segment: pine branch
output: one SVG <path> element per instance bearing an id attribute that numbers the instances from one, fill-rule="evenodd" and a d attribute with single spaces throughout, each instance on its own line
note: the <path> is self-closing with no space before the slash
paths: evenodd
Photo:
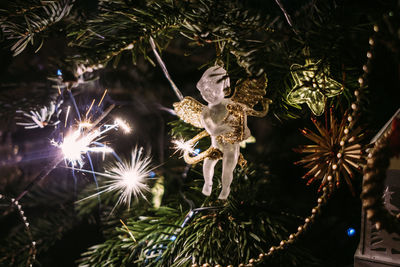
<path id="1" fill-rule="evenodd" d="M 0 10 L 0 15 L 1 29 L 5 38 L 13 43 L 11 50 L 14 56 L 18 55 L 26 48 L 28 44 L 34 45 L 34 43 L 37 38 L 41 38 L 41 42 L 36 49 L 37 52 L 43 44 L 44 40 L 44 33 L 67 16 L 68 16 L 73 6 L 74 0 L 44 1 L 35 0 L 29 1 L 17 1 L 9 4 L 6 9 Z"/>
<path id="2" fill-rule="evenodd" d="M 175 208 L 162 206 L 160 209 L 143 211 L 128 219 L 125 226 L 121 225 L 114 230 L 108 231 L 109 238 L 106 242 L 92 247 L 82 255 L 79 266 L 101 266 L 105 263 L 115 266 L 129 266 L 133 264 L 148 266 L 190 266 L 193 261 L 202 263 L 237 264 L 253 257 L 273 244 L 277 243 L 289 234 L 287 229 L 297 226 L 293 223 L 293 217 L 280 212 L 279 201 L 277 197 L 278 190 L 274 190 L 274 185 L 266 178 L 258 177 L 254 171 L 248 171 L 248 176 L 243 172 L 237 172 L 232 190 L 232 197 L 224 207 L 212 200 L 218 192 L 214 192 L 212 197 L 203 202 L 202 206 L 220 206 L 209 211 L 190 214 L 189 210 L 183 211 L 176 196 L 171 196 L 166 202 Z M 315 260 L 304 249 L 294 248 L 282 257 L 278 256 L 271 261 L 276 264 L 305 263 L 315 267 Z M 202 181 L 191 181 L 187 186 L 191 188 L 188 193 L 197 202 L 201 202 L 201 198 L 195 199 L 196 192 L 200 192 Z M 266 204 L 264 197 L 263 203 L 259 202 L 260 194 L 269 195 L 272 202 Z M 220 171 L 216 169 L 216 176 L 220 176 Z M 258 192 L 253 192 L 256 187 Z"/>
<path id="3" fill-rule="evenodd" d="M 223 208 L 216 211 L 198 213 L 177 235 L 176 240 L 168 245 L 167 249 L 164 253 L 160 262 L 156 262 L 154 266 L 190 266 L 194 262 L 201 265 L 205 263 L 227 265 L 232 264 L 236 266 L 252 257 L 256 256 L 266 248 L 278 242 L 288 234 L 288 229 L 295 227 L 292 217 L 280 212 L 279 201 L 277 195 L 273 193 L 276 185 L 268 177 L 260 177 L 255 171 L 247 170 L 247 176 L 244 172 L 236 172 L 230 198 Z M 271 264 L 275 266 L 289 266 L 291 262 L 300 263 L 308 262 L 310 267 L 314 265 L 316 259 L 298 256 L 308 254 L 305 250 L 298 247 L 301 253 L 288 250 L 283 258 L 279 256 L 271 260 Z M 204 202 L 202 206 L 216 206 L 219 204 L 212 200 L 216 196 L 218 189 L 215 189 L 211 197 Z M 261 194 L 270 198 L 263 198 L 263 203 L 259 202 Z M 220 175 L 218 170 L 216 177 Z M 216 188 L 221 188 L 217 184 Z"/>
<path id="4" fill-rule="evenodd" d="M 74 216 L 74 210 L 72 206 L 65 205 L 61 206 L 59 205 L 56 207 L 47 209 L 41 206 L 39 212 L 31 207 L 25 209 L 23 204 L 22 205 L 29 222 L 29 226 L 32 233 L 32 238 L 36 245 L 38 255 L 46 252 L 57 240 L 61 239 L 66 232 L 76 226 L 79 221 L 79 219 Z M 1 240 L 0 249 L 0 254 L 3 255 L 0 259 L 0 265 L 5 266 L 26 266 L 27 259 L 29 259 L 31 255 L 31 240 L 24 229 L 24 225 L 19 219 L 12 226 L 12 230 L 8 231 L 9 235 Z"/>
<path id="5" fill-rule="evenodd" d="M 109 237 L 105 243 L 93 246 L 86 252 L 82 254 L 82 258 L 79 266 L 103 266 L 108 264 L 111 266 L 129 266 L 135 263 L 141 263 L 145 265 L 151 265 L 151 262 L 157 259 L 165 249 L 166 245 L 171 242 L 170 238 L 179 226 L 177 223 L 182 220 L 182 213 L 178 210 L 167 207 L 161 207 L 156 210 L 149 210 L 141 216 L 137 216 L 133 217 L 127 221 L 126 225 L 122 225 L 116 228 L 113 235 Z"/>
<path id="6" fill-rule="evenodd" d="M 150 36 L 156 38 L 161 37 L 164 42 L 172 38 L 170 35 L 178 29 L 178 25 L 182 23 L 184 3 L 177 4 L 172 1 L 153 1 L 143 6 L 136 6 L 128 4 L 126 1 L 114 1 L 102 0 L 99 5 L 99 12 L 98 16 L 88 21 L 86 25 L 80 25 L 68 35 L 75 40 L 70 41 L 71 46 L 80 47 L 80 55 L 72 59 L 89 66 L 90 64 L 103 66 L 113 59 L 115 67 L 118 63 L 121 56 L 124 51 L 130 51 L 132 55 L 132 60 L 135 65 L 138 54 L 143 54 L 145 58 L 151 61 L 147 54 Z"/>

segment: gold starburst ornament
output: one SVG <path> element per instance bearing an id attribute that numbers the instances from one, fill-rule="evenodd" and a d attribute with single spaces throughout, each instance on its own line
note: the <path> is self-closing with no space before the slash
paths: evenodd
<path id="1" fill-rule="evenodd" d="M 332 186 L 338 187 L 344 179 L 354 195 L 354 192 L 352 184 L 352 180 L 354 176 L 354 170 L 361 171 L 365 163 L 364 152 L 363 146 L 360 143 L 364 135 L 359 127 L 350 132 L 347 126 L 347 122 L 348 116 L 345 114 L 341 122 L 336 121 L 331 108 L 329 121 L 326 121 L 325 127 L 315 119 L 312 120 L 318 132 L 316 132 L 306 129 L 301 130 L 303 135 L 316 144 L 306 145 L 294 151 L 301 153 L 310 153 L 301 160 L 294 163 L 301 165 L 310 170 L 302 177 L 309 179 L 308 184 L 316 180 L 321 180 L 320 190 L 327 182 Z"/>

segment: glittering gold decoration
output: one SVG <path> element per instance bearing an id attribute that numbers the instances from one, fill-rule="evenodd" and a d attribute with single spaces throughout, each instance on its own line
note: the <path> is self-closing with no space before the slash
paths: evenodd
<path id="1" fill-rule="evenodd" d="M 313 113 L 313 114 L 318 116 L 322 115 L 325 109 L 326 99 L 340 94 L 343 90 L 343 85 L 329 77 L 330 73 L 328 66 L 321 67 L 321 60 L 315 63 L 310 60 L 306 60 L 306 64 L 302 66 L 298 64 L 293 64 L 290 69 L 295 85 L 287 97 L 288 102 L 293 105 L 306 103 Z"/>
<path id="2" fill-rule="evenodd" d="M 222 152 L 218 149 L 213 147 L 209 147 L 207 150 L 200 153 L 196 156 L 192 156 L 190 155 L 190 151 L 186 150 L 184 152 L 184 159 L 186 163 L 191 164 L 195 164 L 202 161 L 203 160 L 208 157 L 209 158 L 214 159 L 218 159 L 222 158 Z M 200 140 L 205 137 L 209 136 L 208 132 L 204 130 L 195 136 L 195 137 L 190 140 L 186 142 L 189 146 L 193 146 Z"/>
<path id="3" fill-rule="evenodd" d="M 246 110 L 246 114 L 249 116 L 264 117 L 268 113 L 269 105 L 272 101 L 267 98 L 263 98 L 266 92 L 267 82 L 266 74 L 257 79 L 249 79 L 242 81 L 239 80 L 237 83 L 235 92 L 231 98 L 232 101 L 243 104 L 247 107 Z M 263 109 L 261 111 L 257 111 L 252 108 L 258 103 L 262 104 Z"/>
<path id="4" fill-rule="evenodd" d="M 184 159 L 186 163 L 191 164 L 196 164 L 202 161 L 206 158 L 217 159 L 221 159 L 223 154 L 221 153 L 223 152 L 218 149 L 213 147 L 209 147 L 207 150 L 202 152 L 195 156 L 192 156 L 190 151 L 188 150 L 184 150 Z M 200 140 L 205 137 L 209 136 L 208 132 L 204 130 L 195 136 L 195 137 L 185 143 L 189 146 L 193 146 Z M 246 161 L 241 153 L 240 153 L 238 161 L 238 164 L 243 168 L 247 165 L 247 161 Z"/>
<path id="5" fill-rule="evenodd" d="M 241 142 L 248 138 L 248 136 L 246 136 L 247 124 L 245 121 L 246 119 L 245 106 L 237 103 L 227 104 L 226 108 L 228 112 L 224 120 L 233 130 L 225 134 L 221 135 L 217 137 L 218 142 L 222 144 L 224 143 L 228 143 L 232 144 Z"/>
<path id="6" fill-rule="evenodd" d="M 204 106 L 204 105 L 199 102 L 193 98 L 191 97 L 186 97 L 181 101 L 173 104 L 175 112 L 176 112 L 177 116 L 183 120 L 183 121 L 192 125 L 198 128 L 203 128 L 202 124 L 201 123 L 201 113 Z"/>
<path id="7" fill-rule="evenodd" d="M 233 131 L 216 137 L 219 143 L 231 143 L 229 144 L 239 143 L 246 140 L 250 135 L 247 125 L 247 116 L 253 116 L 262 117 L 267 114 L 271 100 L 263 97 L 266 93 L 267 79 L 265 75 L 257 79 L 249 79 L 242 81 L 238 81 L 235 92 L 231 98 L 229 103 L 226 107 L 228 111 L 224 119 L 229 126 L 233 128 Z M 199 128 L 203 128 L 201 121 L 201 115 L 204 105 L 191 97 L 186 97 L 181 101 L 173 104 L 177 116 L 187 123 Z M 215 159 L 222 158 L 222 153 L 219 149 L 210 147 L 205 151 L 196 156 L 191 156 L 189 151 L 184 151 L 184 161 L 189 164 L 194 164 L 203 160 L 207 157 Z M 209 135 L 205 130 L 185 143 L 193 145 L 201 139 Z M 246 161 L 241 154 L 239 158 L 239 163 L 242 167 L 246 165 Z M 254 110 L 254 106 L 259 103 L 262 105 L 262 111 Z"/>
<path id="8" fill-rule="evenodd" d="M 360 142 L 364 134 L 361 132 L 361 128 L 357 128 L 351 132 L 346 128 L 348 117 L 346 114 L 340 123 L 335 119 L 331 108 L 329 125 L 323 126 L 313 118 L 313 122 L 319 133 L 319 135 L 307 129 L 302 130 L 303 135 L 317 144 L 311 145 L 306 145 L 294 151 L 302 153 L 312 153 L 296 163 L 302 165 L 306 168 L 310 169 L 302 178 L 310 178 L 308 184 L 316 180 L 322 180 L 321 187 L 328 183 L 333 186 L 335 184 L 339 186 L 342 179 L 344 179 L 353 193 L 354 193 L 351 180 L 354 176 L 353 169 L 361 171 L 365 161 L 363 154 L 363 148 Z"/>

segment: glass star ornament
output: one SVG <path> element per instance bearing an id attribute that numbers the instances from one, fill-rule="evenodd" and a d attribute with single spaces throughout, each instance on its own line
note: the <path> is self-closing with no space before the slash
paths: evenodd
<path id="1" fill-rule="evenodd" d="M 343 85 L 329 77 L 330 73 L 328 66 L 321 66 L 321 60 L 314 62 L 310 60 L 306 60 L 306 64 L 304 66 L 297 64 L 293 64 L 290 69 L 295 85 L 288 95 L 287 99 L 290 105 L 307 104 L 314 115 L 318 116 L 322 115 L 325 109 L 326 99 L 332 97 L 339 95 L 343 90 Z"/>

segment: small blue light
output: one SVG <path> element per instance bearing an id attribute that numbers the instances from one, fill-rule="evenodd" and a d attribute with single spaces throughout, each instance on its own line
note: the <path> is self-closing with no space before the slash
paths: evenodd
<path id="1" fill-rule="evenodd" d="M 176 236 L 174 235 L 170 237 L 170 239 L 171 241 L 175 241 L 176 240 Z"/>
<path id="2" fill-rule="evenodd" d="M 154 178 L 156 175 L 156 173 L 152 171 L 149 173 L 149 177 L 152 178 Z"/>
<path id="3" fill-rule="evenodd" d="M 356 230 L 355 229 L 350 227 L 350 228 L 347 229 L 347 235 L 350 237 L 354 236 L 356 232 Z"/>
<path id="4" fill-rule="evenodd" d="M 198 148 L 197 148 L 194 150 L 194 154 L 197 155 L 202 151 Z"/>
<path id="5" fill-rule="evenodd" d="M 57 71 L 57 75 L 60 76 L 62 76 L 62 72 L 59 68 Z"/>

